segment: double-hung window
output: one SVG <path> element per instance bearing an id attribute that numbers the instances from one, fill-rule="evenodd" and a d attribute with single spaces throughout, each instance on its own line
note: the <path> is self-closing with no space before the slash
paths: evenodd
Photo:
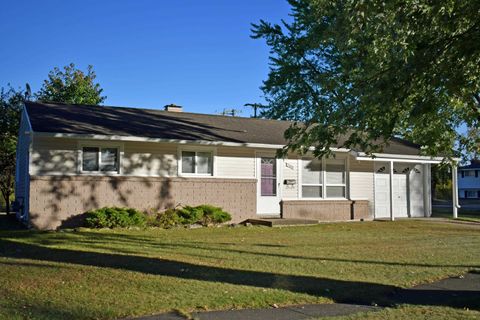
<path id="1" fill-rule="evenodd" d="M 102 172 L 119 173 L 119 149 L 115 147 L 87 147 L 82 147 L 82 172 Z"/>
<path id="2" fill-rule="evenodd" d="M 323 198 L 323 180 L 322 161 L 319 159 L 307 160 L 309 159 L 302 159 L 302 197 L 307 198 Z"/>
<path id="3" fill-rule="evenodd" d="M 346 173 L 345 164 L 345 160 L 341 159 L 325 159 L 326 165 L 326 198 L 346 198 L 345 188 L 346 190 L 346 178 L 345 180 Z"/>
<path id="4" fill-rule="evenodd" d="M 181 151 L 181 173 L 188 175 L 204 175 L 209 176 L 213 175 L 213 152 L 195 151 Z"/>
<path id="5" fill-rule="evenodd" d="M 302 179 L 301 192 L 302 198 L 346 198 L 346 163 L 344 159 L 302 159 L 302 173 L 301 171 Z"/>
<path id="6" fill-rule="evenodd" d="M 468 190 L 465 192 L 466 198 L 476 198 L 477 196 L 477 192 L 475 191 Z"/>
<path id="7" fill-rule="evenodd" d="M 474 177 L 475 175 L 475 171 L 473 170 L 465 170 L 464 172 L 464 176 L 467 177 Z"/>

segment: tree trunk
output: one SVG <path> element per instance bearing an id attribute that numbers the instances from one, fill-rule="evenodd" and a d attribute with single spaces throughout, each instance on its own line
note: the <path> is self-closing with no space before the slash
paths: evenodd
<path id="1" fill-rule="evenodd" d="M 6 210 L 6 214 L 9 215 L 10 213 L 10 194 L 8 194 L 5 196 Z"/>

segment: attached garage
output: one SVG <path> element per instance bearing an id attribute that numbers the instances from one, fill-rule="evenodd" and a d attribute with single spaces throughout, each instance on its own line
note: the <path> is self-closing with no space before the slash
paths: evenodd
<path id="1" fill-rule="evenodd" d="M 430 203 L 429 196 L 430 192 L 429 187 L 428 179 L 430 168 L 429 164 L 384 162 L 375 162 L 374 187 L 375 191 L 374 210 L 374 219 L 391 219 L 390 210 L 393 209 L 393 214 L 395 218 L 419 217 L 423 217 L 430 214 L 430 210 L 426 210 L 425 205 Z M 392 183 L 390 183 L 390 167 L 393 163 L 392 178 Z M 392 194 L 389 193 L 392 186 Z M 391 200 L 393 200 L 393 204 L 391 207 Z"/>

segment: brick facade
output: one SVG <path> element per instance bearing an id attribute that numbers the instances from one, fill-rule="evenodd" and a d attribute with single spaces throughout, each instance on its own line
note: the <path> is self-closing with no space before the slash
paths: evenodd
<path id="1" fill-rule="evenodd" d="M 32 176 L 30 184 L 30 224 L 35 228 L 43 230 L 78 226 L 81 222 L 81 214 L 89 210 L 106 206 L 132 207 L 141 210 L 146 210 L 154 208 L 160 210 L 181 204 L 187 205 L 211 204 L 221 207 L 232 214 L 232 222 L 237 223 L 256 216 L 256 179 L 185 178 L 141 177 L 76 176 Z"/>
<path id="2" fill-rule="evenodd" d="M 353 201 L 349 200 L 287 200 L 281 202 L 281 208 L 282 218 L 293 218 L 310 219 L 322 221 L 340 221 L 366 219 L 371 219 L 368 206 L 369 204 L 368 200 L 357 200 Z"/>

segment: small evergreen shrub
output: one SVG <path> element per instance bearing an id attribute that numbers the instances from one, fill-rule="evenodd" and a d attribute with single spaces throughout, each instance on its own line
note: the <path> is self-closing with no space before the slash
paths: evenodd
<path id="1" fill-rule="evenodd" d="M 207 226 L 213 224 L 219 224 L 224 223 L 231 220 L 231 216 L 228 212 L 224 211 L 223 210 L 222 208 L 213 206 L 211 205 L 201 205 L 196 208 L 200 209 L 203 213 L 203 217 L 200 222 L 202 225 Z"/>
<path id="2" fill-rule="evenodd" d="M 86 212 L 85 225 L 90 228 L 106 228 L 131 227 L 135 226 L 137 227 L 141 227 L 145 226 L 146 222 L 146 218 L 145 214 L 135 209 L 131 208 L 108 207 L 104 207 L 104 208 L 93 210 Z"/>
<path id="3" fill-rule="evenodd" d="M 187 206 L 186 207 L 179 209 L 177 209 L 177 213 L 180 218 L 181 223 L 184 225 L 190 225 L 195 224 L 201 221 L 204 215 L 203 209 L 199 207 L 195 207 Z"/>
<path id="4" fill-rule="evenodd" d="M 181 224 L 181 219 L 178 215 L 177 211 L 174 209 L 169 209 L 163 212 L 158 212 L 149 216 L 148 223 L 149 226 L 160 227 L 160 228 L 169 229 L 173 227 L 175 227 Z"/>
<path id="5" fill-rule="evenodd" d="M 209 205 L 201 205 L 193 207 L 191 206 L 186 206 L 182 208 L 173 209 L 169 209 L 163 212 L 150 212 L 148 215 L 148 219 L 147 224 L 151 226 L 159 227 L 167 229 L 180 226 L 187 226 L 196 224 L 200 224 L 204 226 L 208 226 L 223 223 L 231 220 L 231 215 L 220 208 Z"/>

